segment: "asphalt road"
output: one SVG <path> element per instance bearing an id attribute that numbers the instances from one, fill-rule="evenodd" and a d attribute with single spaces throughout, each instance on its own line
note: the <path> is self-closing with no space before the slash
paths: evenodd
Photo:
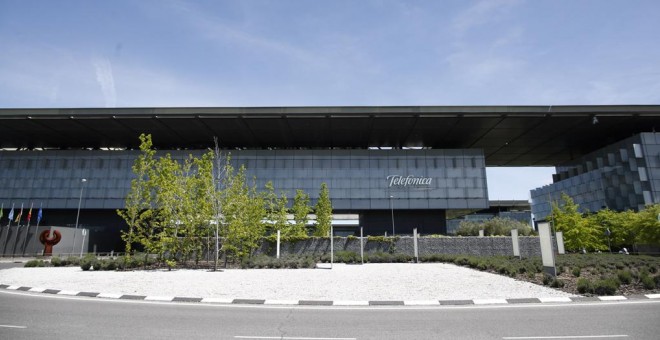
<path id="1" fill-rule="evenodd" d="M 599 339 L 657 339 L 660 332 L 660 301 L 578 303 L 558 305 L 459 306 L 424 308 L 337 308 L 230 306 L 195 304 L 139 302 L 53 296 L 18 292 L 0 291 L 0 339 L 167 339 L 174 338 L 185 339 L 202 338 L 225 339 L 503 339 L 552 339 L 579 338 Z"/>

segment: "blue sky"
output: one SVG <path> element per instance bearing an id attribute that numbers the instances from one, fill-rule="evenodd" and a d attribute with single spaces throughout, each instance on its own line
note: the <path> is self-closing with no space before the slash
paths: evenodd
<path id="1" fill-rule="evenodd" d="M 123 107 L 146 106 L 294 106 L 317 105 L 531 105 L 660 104 L 660 1 L 533 1 L 511 0 L 466 1 L 356 1 L 185 1 L 181 0 L 101 1 L 74 1 L 0 0 L 0 107 Z M 550 182 L 552 169 L 489 169 L 490 199 L 527 199 L 530 189 Z"/>

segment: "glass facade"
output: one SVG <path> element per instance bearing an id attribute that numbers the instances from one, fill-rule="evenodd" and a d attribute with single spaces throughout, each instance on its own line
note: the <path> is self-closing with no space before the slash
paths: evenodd
<path id="1" fill-rule="evenodd" d="M 328 185 L 335 210 L 356 211 L 377 209 L 441 209 L 488 208 L 488 200 L 484 157 L 481 150 L 425 150 L 398 150 L 231 150 L 231 159 L 234 166 L 246 165 L 249 178 L 256 177 L 258 187 L 262 188 L 267 181 L 272 181 L 277 191 L 285 191 L 292 202 L 296 189 L 307 191 L 314 204 L 322 181 Z M 81 151 L 0 151 L 0 200 L 6 208 L 13 204 L 34 202 L 50 209 L 77 209 L 82 178 L 87 179 L 83 196 L 83 209 L 121 209 L 133 175 L 131 168 L 138 151 Z M 159 151 L 160 156 L 168 152 L 175 158 L 181 161 L 191 154 L 199 156 L 202 151 L 172 151 Z"/>
<path id="2" fill-rule="evenodd" d="M 557 166 L 553 184 L 538 188 L 531 191 L 532 203 L 532 211 L 536 220 L 543 220 L 548 216 L 551 210 L 551 202 L 559 201 L 562 192 L 568 194 L 579 205 L 583 212 L 591 212 L 606 208 L 620 211 L 630 209 L 638 210 L 649 204 L 660 203 L 660 133 L 642 133 L 601 149 L 576 160 Z"/>

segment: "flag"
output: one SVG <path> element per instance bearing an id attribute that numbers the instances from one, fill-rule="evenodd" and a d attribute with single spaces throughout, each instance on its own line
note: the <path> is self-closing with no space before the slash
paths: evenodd
<path id="1" fill-rule="evenodd" d="M 1 208 L 0 209 L 0 220 L 2 219 L 4 210 L 4 203 L 3 203 Z"/>
<path id="2" fill-rule="evenodd" d="M 20 220 L 22 216 L 23 208 L 23 204 L 21 204 L 21 209 L 14 222 L 18 223 Z"/>
<path id="3" fill-rule="evenodd" d="M 39 224 L 42 219 L 42 209 L 41 206 L 38 212 L 37 219 L 37 224 Z"/>
<path id="4" fill-rule="evenodd" d="M 13 219 L 14 215 L 14 208 L 12 204 L 12 209 L 10 211 L 8 217 L 10 223 L 12 219 Z"/>
<path id="5" fill-rule="evenodd" d="M 32 213 L 32 206 L 31 206 L 27 216 L 27 223 L 29 226 L 30 222 Z"/>

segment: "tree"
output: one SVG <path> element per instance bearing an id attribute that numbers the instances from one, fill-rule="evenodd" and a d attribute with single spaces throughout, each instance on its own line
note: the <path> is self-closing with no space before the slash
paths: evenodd
<path id="1" fill-rule="evenodd" d="M 141 238 L 148 226 L 149 221 L 152 216 L 151 204 L 152 198 L 152 191 L 150 179 L 154 171 L 155 159 L 154 161 L 155 152 L 152 148 L 152 142 L 151 135 L 142 134 L 139 136 L 141 153 L 135 160 L 132 168 L 135 178 L 131 180 L 131 186 L 126 198 L 124 210 L 117 210 L 118 215 L 124 219 L 128 226 L 128 231 L 121 231 L 121 237 L 125 244 L 125 250 L 127 258 L 131 256 L 133 249 L 133 244 L 137 242 L 142 243 Z"/>
<path id="2" fill-rule="evenodd" d="M 314 234 L 316 236 L 327 236 L 330 230 L 331 225 L 332 221 L 332 206 L 327 185 L 324 181 L 320 187 L 319 198 L 315 208 L 316 218 L 317 216 L 316 223 Z"/>
<path id="3" fill-rule="evenodd" d="M 312 212 L 312 210 L 309 204 L 310 199 L 308 194 L 307 194 L 302 190 L 298 189 L 294 198 L 292 209 L 293 214 L 295 223 L 292 227 L 292 231 L 291 234 L 296 235 L 303 236 L 307 236 L 306 226 L 308 222 L 308 214 Z"/>
<path id="4" fill-rule="evenodd" d="M 571 197 L 562 192 L 561 199 L 563 203 L 561 206 L 557 203 L 553 201 L 551 217 L 556 231 L 562 231 L 566 248 L 570 250 L 577 251 L 584 249 L 589 250 L 602 250 L 607 248 L 603 242 L 601 236 L 602 228 L 589 219 L 584 218 L 579 211 L 579 206 L 575 204 Z"/>
<path id="5" fill-rule="evenodd" d="M 635 233 L 635 239 L 638 244 L 651 245 L 660 245 L 660 204 L 647 205 L 643 210 L 638 213 L 638 218 L 636 222 Z"/>
<path id="6" fill-rule="evenodd" d="M 241 259 L 251 255 L 254 250 L 258 247 L 263 236 L 265 236 L 265 227 L 262 221 L 265 216 L 266 212 L 262 195 L 258 194 L 254 180 L 251 187 L 246 184 L 245 166 L 241 166 L 235 174 L 233 168 L 230 164 L 226 164 L 226 172 L 227 186 L 222 198 L 222 204 L 224 216 L 223 238 L 224 236 L 223 250 L 227 254 L 232 256 L 236 259 Z"/>

